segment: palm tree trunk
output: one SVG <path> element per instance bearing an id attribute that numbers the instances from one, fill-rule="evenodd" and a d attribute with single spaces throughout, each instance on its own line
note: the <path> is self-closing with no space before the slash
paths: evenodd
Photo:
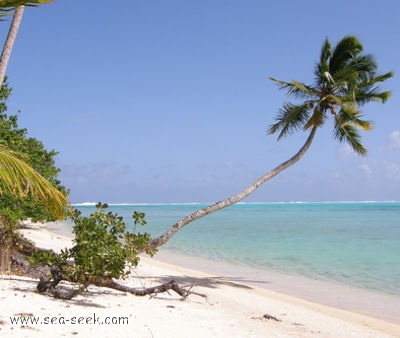
<path id="1" fill-rule="evenodd" d="M 12 242 L 12 238 L 7 237 L 0 239 L 0 274 L 6 274 L 10 272 L 11 264 L 11 256 Z M 4 235 L 0 233 L 0 236 L 4 237 Z"/>
<path id="2" fill-rule="evenodd" d="M 188 224 L 198 219 L 239 202 L 251 194 L 264 183 L 280 173 L 300 160 L 309 148 L 313 140 L 318 127 L 314 126 L 311 131 L 305 143 L 296 154 L 289 159 L 265 174 L 242 191 L 231 197 L 213 204 L 197 211 L 183 218 L 176 223 L 168 230 L 163 234 L 157 238 L 151 240 L 149 244 L 149 249 L 153 249 L 163 245 L 178 231 Z"/>
<path id="3" fill-rule="evenodd" d="M 15 9 L 13 17 L 7 37 L 3 49 L 0 60 L 0 90 L 4 80 L 5 74 L 8 64 L 9 59 L 12 51 L 13 45 L 16 39 L 17 33 L 23 16 L 24 6 L 20 6 Z"/>
<path id="4" fill-rule="evenodd" d="M 0 215 L 0 274 L 5 274 L 9 273 L 11 264 L 11 254 L 12 242 L 12 238 L 10 235 L 10 227 L 4 222 L 2 217 Z"/>

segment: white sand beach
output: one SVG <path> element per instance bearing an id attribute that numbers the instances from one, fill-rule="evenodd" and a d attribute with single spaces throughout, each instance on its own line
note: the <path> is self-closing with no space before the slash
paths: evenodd
<path id="1" fill-rule="evenodd" d="M 225 276 L 219 276 L 174 265 L 159 261 L 156 254 L 154 259 L 143 256 L 137 269 L 124 283 L 134 286 L 152 286 L 174 278 L 182 286 L 193 286 L 192 291 L 201 294 L 205 294 L 207 298 L 194 294 L 182 301 L 179 296 L 173 293 L 166 293 L 155 296 L 139 297 L 106 288 L 90 287 L 89 291 L 67 301 L 54 299 L 36 292 L 37 281 L 25 277 L 4 275 L 0 277 L 0 299 L 2 310 L 0 314 L 0 336 L 16 337 L 71 336 L 86 337 L 90 336 L 105 337 L 356 337 L 374 338 L 381 337 L 400 337 L 400 324 L 333 307 L 319 304 L 318 301 L 308 301 L 256 286 L 231 280 Z M 21 231 L 39 246 L 59 250 L 71 244 L 71 239 L 49 232 L 43 226 Z M 267 319 L 263 315 L 275 316 L 279 321 Z M 23 324 L 21 318 L 27 320 Z"/>

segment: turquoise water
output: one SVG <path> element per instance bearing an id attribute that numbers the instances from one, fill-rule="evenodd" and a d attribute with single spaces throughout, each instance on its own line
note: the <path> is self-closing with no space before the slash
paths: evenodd
<path id="1" fill-rule="evenodd" d="M 311 278 L 338 282 L 357 287 L 400 296 L 400 202 L 351 202 L 347 203 L 285 203 L 239 204 L 220 211 L 190 224 L 176 234 L 164 248 L 174 252 L 258 268 Z M 124 217 L 128 225 L 132 226 L 132 214 L 134 210 L 145 212 L 148 225 L 144 230 L 157 237 L 182 217 L 204 206 L 200 204 L 170 204 L 168 205 L 111 205 L 109 210 Z M 75 206 L 85 214 L 93 213 L 95 206 Z"/>

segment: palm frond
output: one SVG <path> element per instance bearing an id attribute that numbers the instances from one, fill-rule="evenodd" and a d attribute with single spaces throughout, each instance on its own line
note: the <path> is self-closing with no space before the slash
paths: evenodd
<path id="1" fill-rule="evenodd" d="M 269 77 L 269 79 L 279 84 L 280 85 L 280 89 L 286 89 L 288 94 L 300 98 L 305 98 L 310 97 L 314 95 L 314 90 L 311 86 L 307 86 L 306 84 L 296 81 L 287 82 L 273 78 L 274 77 Z"/>
<path id="2" fill-rule="evenodd" d="M 349 111 L 341 110 L 335 117 L 335 121 L 334 134 L 335 138 L 342 142 L 347 142 L 357 153 L 361 155 L 365 155 L 366 151 L 365 147 L 361 143 L 361 135 L 359 134 L 359 130 L 371 131 L 373 128 L 372 122 L 362 119 L 362 115 L 360 111 Z"/>
<path id="3" fill-rule="evenodd" d="M 346 66 L 346 64 L 350 62 L 355 58 L 361 53 L 363 49 L 362 45 L 356 37 L 352 36 L 347 36 L 338 42 L 333 51 L 329 63 L 329 68 L 331 73 L 335 73 Z"/>
<path id="4" fill-rule="evenodd" d="M 317 86 L 321 86 L 321 85 L 323 81 L 320 81 L 324 78 L 324 74 L 329 71 L 329 59 L 331 58 L 332 52 L 332 48 L 331 44 L 327 38 L 326 38 L 323 44 L 321 49 L 319 62 L 316 63 L 315 66 L 314 70 L 315 78 Z"/>
<path id="5" fill-rule="evenodd" d="M 295 105 L 291 103 L 285 103 L 280 110 L 276 119 L 276 123 L 269 126 L 267 133 L 271 135 L 279 132 L 278 140 L 285 136 L 289 135 L 298 130 L 303 128 L 309 117 L 310 111 L 310 101 L 300 105 Z"/>
<path id="6" fill-rule="evenodd" d="M 356 57 L 352 59 L 346 59 L 336 62 L 340 63 L 340 68 L 338 68 L 332 73 L 336 83 L 338 87 L 345 85 L 345 88 L 355 87 L 367 81 L 370 81 L 375 75 L 375 71 L 377 67 L 375 60 L 370 56 L 361 55 Z"/>
<path id="7" fill-rule="evenodd" d="M 360 89 L 361 90 L 367 90 L 388 79 L 392 77 L 394 74 L 393 72 L 389 72 L 384 74 L 378 75 L 375 73 L 364 74 L 360 75 L 359 81 L 357 85 Z"/>
<path id="8" fill-rule="evenodd" d="M 376 88 L 373 88 L 367 92 L 363 91 L 359 91 L 355 93 L 355 98 L 357 101 L 358 105 L 363 105 L 372 101 L 379 103 L 383 103 L 387 101 L 391 96 L 392 92 L 391 91 L 387 91 L 381 92 L 379 88 L 375 87 Z"/>
<path id="9" fill-rule="evenodd" d="M 335 72 L 332 76 L 333 76 L 337 88 L 336 89 L 340 91 L 341 90 L 348 90 L 352 84 L 356 84 L 359 78 L 359 74 L 357 70 L 353 69 L 350 67 L 343 67 Z"/>
<path id="10" fill-rule="evenodd" d="M 328 71 L 329 69 L 329 60 L 332 56 L 332 47 L 330 41 L 326 38 L 322 46 L 320 55 L 320 59 L 319 63 L 324 71 Z"/>
<path id="11" fill-rule="evenodd" d="M 370 77 L 374 77 L 375 72 L 376 73 L 378 66 L 376 61 L 372 55 L 370 54 L 362 54 L 356 57 L 355 57 L 353 61 L 351 62 L 350 67 L 359 73 L 360 79 L 362 82 L 369 81 Z"/>
<path id="12" fill-rule="evenodd" d="M 362 129 L 366 131 L 371 131 L 373 129 L 373 125 L 371 121 L 364 120 L 356 118 L 355 120 L 354 118 L 354 122 L 355 126 L 359 129 Z"/>
<path id="13" fill-rule="evenodd" d="M 316 105 L 316 106 L 313 111 L 313 113 L 312 115 L 304 126 L 304 130 L 306 130 L 310 128 L 311 127 L 318 127 L 322 126 L 324 122 L 325 116 L 319 105 Z"/>
<path id="14" fill-rule="evenodd" d="M 343 143 L 347 143 L 358 155 L 364 156 L 367 154 L 367 150 L 361 142 L 361 135 L 356 127 L 349 123 L 344 124 L 336 123 L 334 129 L 334 138 Z"/>
<path id="15" fill-rule="evenodd" d="M 25 197 L 29 195 L 35 199 L 43 202 L 54 217 L 58 219 L 62 219 L 66 216 L 66 212 L 70 210 L 70 204 L 66 196 L 57 189 L 48 181 L 35 171 L 32 167 L 27 164 L 19 153 L 12 151 L 3 145 L 0 145 L 0 196 L 5 193 L 13 193 L 20 197 Z"/>
<path id="16" fill-rule="evenodd" d="M 375 84 L 381 82 L 382 82 L 394 76 L 394 72 L 392 71 L 391 71 L 381 75 L 375 75 L 373 79 L 368 83 L 366 84 Z"/>
<path id="17" fill-rule="evenodd" d="M 42 4 L 50 3 L 54 3 L 54 0 L 0 0 L 0 11 L 9 11 L 13 10 L 18 7 L 23 6 L 27 6 L 34 7 L 38 6 Z"/>

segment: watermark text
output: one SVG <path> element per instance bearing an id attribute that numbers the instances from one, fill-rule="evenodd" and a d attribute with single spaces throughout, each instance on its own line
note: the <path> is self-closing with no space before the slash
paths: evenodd
<path id="1" fill-rule="evenodd" d="M 75 325 L 128 325 L 131 316 L 111 316 L 103 317 L 99 316 L 94 313 L 93 316 L 73 316 L 69 317 L 63 316 L 45 316 L 43 317 L 24 314 L 14 316 L 10 316 L 10 320 L 11 324 L 16 325 L 64 325 L 68 324 Z"/>

